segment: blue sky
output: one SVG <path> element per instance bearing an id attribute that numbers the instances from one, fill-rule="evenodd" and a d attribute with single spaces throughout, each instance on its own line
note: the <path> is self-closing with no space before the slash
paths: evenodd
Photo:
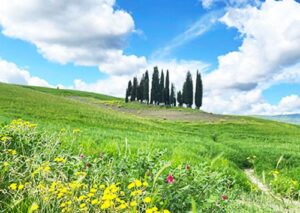
<path id="1" fill-rule="evenodd" d="M 163 69 L 173 69 L 173 80 L 177 88 L 181 88 L 181 80 L 187 70 L 194 72 L 199 69 L 204 77 L 206 110 L 219 113 L 248 114 L 281 114 L 298 112 L 300 105 L 300 74 L 299 65 L 300 45 L 282 47 L 282 45 L 293 43 L 292 38 L 299 36 L 300 32 L 292 28 L 299 26 L 300 17 L 297 13 L 300 4 L 295 1 L 284 1 L 277 3 L 272 0 L 266 2 L 240 1 L 188 0 L 184 1 L 122 0 L 90 0 L 82 6 L 80 1 L 57 3 L 45 0 L 44 6 L 50 8 L 48 16 L 44 15 L 42 5 L 38 0 L 27 1 L 27 8 L 14 15 L 14 4 L 7 0 L 3 0 L 0 10 L 0 56 L 2 67 L 0 62 L 0 81 L 6 82 L 50 86 L 58 85 L 67 88 L 93 91 L 122 96 L 127 82 L 130 78 L 155 65 L 159 65 Z M 286 18 L 285 23 L 279 23 L 278 30 L 274 31 L 273 22 L 281 22 L 280 16 Z M 291 40 L 282 41 L 281 37 L 285 39 L 291 37 L 285 35 L 287 31 L 292 31 Z M 62 16 L 63 20 L 57 23 L 57 12 Z M 16 75 L 19 70 L 27 72 L 26 77 L 24 74 Z M 267 36 L 273 41 L 274 45 L 268 43 Z M 236 107 L 228 108 L 228 104 L 235 104 Z M 288 18 L 280 13 L 291 14 Z M 257 14 L 265 18 L 258 18 Z M 42 20 L 38 24 L 35 20 Z M 72 13 L 67 11 L 78 11 Z"/>

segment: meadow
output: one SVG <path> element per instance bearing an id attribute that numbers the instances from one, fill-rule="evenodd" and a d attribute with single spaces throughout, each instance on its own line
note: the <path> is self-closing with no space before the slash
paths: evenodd
<path id="1" fill-rule="evenodd" d="M 250 117 L 214 115 L 200 111 L 176 108 L 170 109 L 158 106 L 149 106 L 137 103 L 125 104 L 122 99 L 98 94 L 67 90 L 0 84 L 0 112 L 1 136 L 8 145 L 1 147 L 0 208 L 4 212 L 24 212 L 28 210 L 44 212 L 70 210 L 94 212 L 100 211 L 155 212 L 185 212 L 191 210 L 195 212 L 274 212 L 293 211 L 293 207 L 260 192 L 254 184 L 250 182 L 245 174 L 243 169 L 254 169 L 255 175 L 263 181 L 277 197 L 298 200 L 300 191 L 299 183 L 300 173 L 300 126 L 259 119 Z M 55 191 L 68 190 L 72 181 L 79 181 L 82 185 L 71 193 L 58 198 L 58 194 L 53 195 L 49 190 L 54 180 L 62 184 Z M 104 200 L 105 190 L 114 198 L 109 207 L 101 210 Z M 98 198 L 78 200 L 80 196 L 88 196 L 91 189 Z M 19 165 L 14 173 L 7 169 L 9 163 Z M 50 176 L 43 169 L 48 165 L 53 171 Z M 32 178 L 32 173 L 39 168 L 36 178 Z M 156 112 L 154 116 L 146 114 L 149 110 Z M 170 119 L 169 113 L 179 118 Z M 88 162 L 93 162 L 90 168 L 86 168 Z M 76 201 L 67 199 L 76 195 Z M 76 172 L 86 172 L 81 175 L 76 176 Z M 191 116 L 202 118 L 189 120 Z M 50 201 L 43 201 L 44 197 L 49 197 Z M 42 193 L 38 187 L 47 189 Z M 15 155 L 7 150 L 16 150 Z M 19 145 L 26 141 L 28 146 Z M 20 184 L 24 187 L 17 191 Z M 134 190 L 129 189 L 132 183 Z M 180 115 L 188 115 L 181 119 Z M 85 156 L 83 162 L 80 155 Z M 122 201 L 117 203 L 116 198 Z M 132 196 L 132 191 L 137 194 Z M 145 202 L 147 196 L 149 202 Z M 26 182 L 30 183 L 27 187 Z"/>

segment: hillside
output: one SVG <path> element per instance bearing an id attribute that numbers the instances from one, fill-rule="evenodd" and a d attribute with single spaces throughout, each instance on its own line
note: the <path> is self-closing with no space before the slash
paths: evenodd
<path id="1" fill-rule="evenodd" d="M 276 121 L 289 123 L 294 124 L 300 124 L 300 114 L 290 114 L 286 115 L 282 115 L 268 116 L 260 116 L 263 118 Z"/>
<path id="2" fill-rule="evenodd" d="M 282 195 L 288 192 L 288 186 L 279 188 L 280 183 L 274 182 L 273 176 L 273 170 L 280 170 L 280 174 L 286 183 L 292 180 L 299 180 L 300 174 L 300 126 L 247 117 L 215 115 L 196 110 L 174 108 L 170 109 L 157 106 L 149 106 L 137 103 L 124 104 L 122 99 L 115 98 L 103 95 L 67 90 L 0 84 L 0 123 L 4 125 L 14 119 L 21 118 L 38 124 L 40 131 L 47 131 L 50 135 L 63 130 L 71 133 L 75 129 L 80 129 L 80 133 L 76 139 L 76 143 L 71 142 L 72 135 L 66 135 L 63 141 L 63 146 L 77 154 L 81 154 L 81 146 L 85 155 L 98 155 L 104 152 L 118 155 L 119 150 L 125 148 L 127 141 L 132 154 L 144 151 L 154 154 L 158 150 L 166 150 L 165 160 L 171 161 L 173 165 L 185 164 L 196 165 L 203 163 L 213 163 L 217 171 L 224 169 L 234 178 L 236 183 L 240 186 L 242 191 L 239 200 L 251 188 L 243 170 L 253 167 L 252 162 L 249 157 L 256 156 L 254 167 L 257 177 L 264 177 L 267 183 L 272 183 L 275 191 Z M 241 206 L 246 209 L 251 207 L 254 201 L 250 199 Z M 268 211 L 273 208 L 266 203 L 261 202 Z M 279 165 L 276 164 L 283 155 Z M 257 196 L 253 193 L 253 200 Z"/>

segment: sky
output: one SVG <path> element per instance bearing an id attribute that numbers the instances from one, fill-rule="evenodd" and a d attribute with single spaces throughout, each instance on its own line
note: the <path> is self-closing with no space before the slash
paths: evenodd
<path id="1" fill-rule="evenodd" d="M 300 1 L 290 0 L 277 1 L 271 0 L 264 1 L 252 0 L 141 0 L 65 0 L 61 1 L 45 0 L 0 0 L 0 82 L 62 88 L 89 91 L 123 97 L 128 81 L 135 76 L 140 77 L 145 70 L 152 72 L 155 65 L 161 70 L 170 70 L 170 82 L 175 84 L 177 90 L 181 89 L 187 71 L 191 71 L 194 77 L 197 70 L 201 71 L 204 87 L 203 111 L 226 114 L 269 115 L 300 113 Z"/>

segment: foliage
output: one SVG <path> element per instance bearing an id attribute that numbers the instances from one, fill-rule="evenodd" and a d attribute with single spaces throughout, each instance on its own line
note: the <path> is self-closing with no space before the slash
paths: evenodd
<path id="1" fill-rule="evenodd" d="M 203 86 L 201 76 L 202 75 L 198 72 L 200 71 L 197 71 L 196 80 L 195 96 L 195 104 L 197 109 L 198 107 L 198 109 L 202 106 L 203 92 Z"/>
<path id="2" fill-rule="evenodd" d="M 186 104 L 187 107 L 191 108 L 193 104 L 193 82 L 191 73 L 188 71 L 187 73 L 185 82 L 184 82 L 182 95 L 183 97 L 183 103 Z"/>
<path id="3" fill-rule="evenodd" d="M 175 167 L 163 159 L 165 152 L 157 151 L 151 155 L 141 152 L 136 156 L 130 156 L 128 147 L 115 156 L 105 153 L 95 156 L 89 156 L 82 153 L 78 157 L 62 147 L 59 139 L 64 136 L 65 130 L 61 130 L 59 134 L 51 136 L 36 131 L 36 125 L 22 120 L 15 120 L 0 129 L 1 146 L 0 171 L 0 209 L 10 212 L 32 212 L 36 211 L 47 212 L 131 212 L 184 212 L 191 209 L 192 199 L 196 202 L 199 211 L 214 212 L 225 212 L 229 197 L 233 200 L 234 186 L 234 180 L 225 172 L 215 171 L 206 163 L 195 166 L 179 164 Z M 80 134 L 80 129 L 74 129 L 72 135 Z"/>

